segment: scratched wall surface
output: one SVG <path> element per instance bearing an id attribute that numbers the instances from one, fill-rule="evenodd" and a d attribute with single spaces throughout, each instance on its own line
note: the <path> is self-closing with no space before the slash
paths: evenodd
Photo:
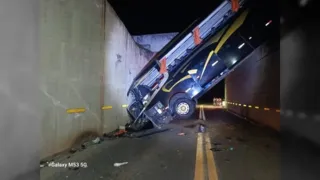
<path id="1" fill-rule="evenodd" d="M 145 50 L 138 47 L 127 30 L 122 22 L 120 21 L 115 12 L 109 5 L 106 9 L 105 44 L 105 75 L 104 79 L 105 85 L 105 105 L 113 105 L 113 110 L 104 110 L 104 131 L 109 131 L 113 130 L 119 126 L 117 125 L 123 125 L 129 120 L 127 114 L 126 109 L 121 106 L 127 103 L 126 94 L 129 87 L 134 77 L 142 68 L 146 63 L 150 57 L 150 52 Z"/>
<path id="2" fill-rule="evenodd" d="M 225 97 L 228 102 L 240 103 L 242 107 L 236 105 L 228 104 L 228 109 L 248 118 L 277 130 L 280 130 L 280 113 L 276 112 L 280 107 L 280 62 L 279 45 L 269 42 L 259 48 L 242 64 L 227 77 L 225 81 Z M 248 105 L 252 105 L 252 108 L 247 107 L 243 107 L 243 104 Z M 256 110 L 255 105 L 260 108 Z M 265 110 L 264 108 L 269 108 Z"/>
<path id="3" fill-rule="evenodd" d="M 151 34 L 149 34 L 143 35 L 133 36 L 134 41 L 136 42 L 145 48 L 153 52 L 158 52 L 170 41 L 178 34 L 177 32 L 173 32 L 174 33 Z"/>
<path id="4" fill-rule="evenodd" d="M 137 73 L 147 60 L 143 57 L 148 54 L 144 51 L 139 49 L 134 42 L 122 23 L 107 2 L 106 9 L 105 31 L 106 41 L 104 41 L 102 30 L 103 22 L 103 15 L 102 17 L 103 5 L 102 0 L 42 0 L 41 5 L 41 74 L 40 78 L 41 82 L 41 102 L 43 114 L 42 119 L 42 136 L 41 143 L 42 147 L 41 158 L 44 158 L 67 149 L 80 137 L 92 133 L 101 133 L 113 130 L 119 125 L 123 125 L 127 119 L 125 109 L 120 106 L 125 103 L 126 91 L 133 75 Z M 86 112 L 69 114 L 66 111 L 73 108 L 85 108 Z M 112 105 L 113 109 L 102 111 L 100 107 L 104 105 Z M 105 77 L 105 86 L 104 91 L 101 87 L 103 74 Z M 104 118 L 100 118 L 103 112 Z"/>

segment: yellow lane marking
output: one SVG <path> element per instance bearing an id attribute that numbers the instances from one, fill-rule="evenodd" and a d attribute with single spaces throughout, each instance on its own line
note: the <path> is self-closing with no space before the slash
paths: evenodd
<path id="1" fill-rule="evenodd" d="M 69 109 L 65 110 L 68 111 L 66 112 L 71 114 L 72 113 L 82 113 L 86 111 L 86 109 L 84 108 L 76 108 L 72 109 Z"/>
<path id="2" fill-rule="evenodd" d="M 205 136 L 206 153 L 207 160 L 208 174 L 208 179 L 211 180 L 218 180 L 217 170 L 216 167 L 215 163 L 214 156 L 213 152 L 209 149 L 213 148 L 211 147 L 211 143 L 209 135 L 209 133 L 206 133 Z"/>
<path id="3" fill-rule="evenodd" d="M 112 106 L 103 106 L 102 108 L 103 110 L 112 109 Z"/>
<path id="4" fill-rule="evenodd" d="M 202 133 L 198 133 L 197 141 L 196 158 L 195 171 L 194 180 L 204 180 L 204 169 L 203 146 L 203 135 Z"/>

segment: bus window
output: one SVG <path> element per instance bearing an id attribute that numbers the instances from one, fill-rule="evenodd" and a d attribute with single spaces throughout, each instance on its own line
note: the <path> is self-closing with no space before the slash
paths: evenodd
<path id="1" fill-rule="evenodd" d="M 218 52 L 218 56 L 225 62 L 225 65 L 229 68 L 231 68 L 242 60 L 253 51 L 253 49 L 250 44 L 246 43 L 243 38 L 242 39 L 236 31 L 233 35 L 231 35 Z"/>
<path id="2" fill-rule="evenodd" d="M 251 44 L 254 48 L 256 48 L 262 44 L 260 43 L 266 40 L 272 35 L 273 31 L 272 25 L 273 27 L 274 25 L 274 19 L 268 10 L 264 10 L 260 9 L 258 10 L 251 10 L 256 12 L 250 13 L 245 21 L 245 22 L 239 29 L 239 34 L 240 32 L 242 38 L 247 42 Z"/>
<path id="3" fill-rule="evenodd" d="M 215 54 L 214 54 L 208 63 L 206 67 L 205 65 L 200 75 L 200 78 L 198 79 L 201 86 L 203 87 L 208 83 L 210 82 L 215 78 L 223 74 L 220 74 L 227 68 L 225 64 L 222 59 L 221 59 Z"/>

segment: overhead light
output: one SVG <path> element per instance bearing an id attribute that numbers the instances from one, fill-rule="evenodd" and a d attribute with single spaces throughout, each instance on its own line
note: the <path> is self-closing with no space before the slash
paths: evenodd
<path id="1" fill-rule="evenodd" d="M 264 25 L 267 26 L 272 23 L 272 20 L 270 20 Z"/>
<path id="2" fill-rule="evenodd" d="M 253 38 L 250 36 L 249 39 L 250 40 Z"/>
<path id="3" fill-rule="evenodd" d="M 191 89 L 192 88 L 188 88 L 185 92 L 189 92 Z"/>
<path id="4" fill-rule="evenodd" d="M 218 62 L 219 61 L 215 61 L 212 65 L 213 66 L 215 66 Z"/>
<path id="5" fill-rule="evenodd" d="M 235 59 L 234 59 L 232 60 L 232 64 L 234 64 L 238 61 Z"/>
<path id="6" fill-rule="evenodd" d="M 243 43 L 237 47 L 239 48 L 237 49 L 241 49 L 245 44 L 246 43 Z"/>
<path id="7" fill-rule="evenodd" d="M 221 72 L 220 75 L 222 76 L 224 72 Z"/>

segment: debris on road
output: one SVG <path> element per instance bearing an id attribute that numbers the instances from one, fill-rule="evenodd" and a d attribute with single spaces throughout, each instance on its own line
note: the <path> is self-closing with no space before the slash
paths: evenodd
<path id="1" fill-rule="evenodd" d="M 201 125 L 200 124 L 199 131 L 199 132 L 203 132 L 201 133 L 205 132 L 205 126 Z"/>
<path id="2" fill-rule="evenodd" d="M 212 148 L 209 150 L 216 152 L 222 151 L 224 149 L 218 148 Z"/>
<path id="3" fill-rule="evenodd" d="M 183 132 L 179 133 L 178 132 L 178 136 L 183 136 L 187 135 Z"/>
<path id="4" fill-rule="evenodd" d="M 74 154 L 77 150 L 75 148 L 71 148 L 69 152 L 72 154 Z"/>
<path id="5" fill-rule="evenodd" d="M 216 142 L 212 144 L 215 146 L 223 145 L 221 144 L 223 143 Z"/>
<path id="6" fill-rule="evenodd" d="M 106 133 L 102 135 L 107 138 L 112 138 L 110 139 L 115 138 L 121 137 L 127 133 L 128 132 L 124 129 L 116 129 L 116 130 L 109 133 Z"/>
<path id="7" fill-rule="evenodd" d="M 81 147 L 81 149 L 86 149 L 86 145 L 84 144 L 82 144 Z"/>
<path id="8" fill-rule="evenodd" d="M 114 167 L 118 167 L 128 164 L 128 162 L 124 162 L 120 163 L 114 163 Z"/>
<path id="9" fill-rule="evenodd" d="M 232 151 L 235 149 L 233 147 L 227 148 L 221 148 L 213 147 L 215 148 L 211 148 L 210 150 L 215 152 L 226 151 Z"/>
<path id="10" fill-rule="evenodd" d="M 99 137 L 98 137 L 95 139 L 91 141 L 95 144 L 99 144 L 101 141 Z"/>
<path id="11" fill-rule="evenodd" d="M 106 133 L 103 135 L 105 138 L 114 139 L 122 137 L 135 138 L 139 138 L 155 134 L 167 131 L 172 129 L 167 128 L 163 129 L 158 129 L 154 128 L 141 131 L 132 131 L 124 129 L 119 129 L 124 127 L 118 127 L 120 128 L 116 130 L 107 134 Z"/>
<path id="12" fill-rule="evenodd" d="M 124 135 L 127 131 L 123 129 L 121 129 L 113 135 L 118 136 Z"/>

